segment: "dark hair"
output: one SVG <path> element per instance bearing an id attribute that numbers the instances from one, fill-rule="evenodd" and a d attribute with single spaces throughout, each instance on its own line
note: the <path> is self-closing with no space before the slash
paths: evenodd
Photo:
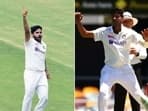
<path id="1" fill-rule="evenodd" d="M 116 13 L 117 14 L 118 14 L 122 17 L 123 17 L 123 13 L 124 11 L 122 9 L 116 8 L 112 10 L 112 15 Z"/>
<path id="2" fill-rule="evenodd" d="M 31 27 L 31 33 L 33 34 L 37 29 L 41 29 L 42 31 L 42 27 L 39 25 L 35 25 Z"/>

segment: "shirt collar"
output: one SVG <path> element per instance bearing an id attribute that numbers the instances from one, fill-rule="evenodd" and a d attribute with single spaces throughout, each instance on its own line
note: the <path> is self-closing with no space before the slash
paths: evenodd
<path id="1" fill-rule="evenodd" d="M 118 34 L 114 33 L 112 25 L 110 28 L 110 31 L 115 34 L 117 35 L 121 33 L 122 33 L 125 28 L 126 27 L 121 24 L 121 30 Z"/>

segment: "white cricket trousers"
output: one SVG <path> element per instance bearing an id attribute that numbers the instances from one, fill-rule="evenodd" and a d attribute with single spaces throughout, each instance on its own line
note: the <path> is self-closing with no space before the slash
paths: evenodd
<path id="1" fill-rule="evenodd" d="M 98 107 L 99 111 L 107 111 L 107 102 L 109 98 L 111 91 L 111 87 L 116 83 L 117 83 L 123 86 L 135 99 L 138 103 L 142 105 L 141 98 L 143 98 L 143 99 L 148 101 L 148 99 L 141 90 L 136 77 L 134 72 L 131 66 L 132 65 L 125 65 L 119 68 L 115 68 L 107 65 L 105 65 L 101 71 L 100 86 L 100 91 L 98 99 L 99 99 L 98 103 Z"/>
<path id="2" fill-rule="evenodd" d="M 48 96 L 48 83 L 46 75 L 47 74 L 43 71 L 37 71 L 29 70 L 25 70 L 24 73 L 24 81 L 25 89 L 25 93 L 22 106 L 22 111 L 31 111 L 32 101 L 32 100 L 34 93 L 37 93 L 39 100 L 34 110 L 35 111 L 43 111 L 45 108 L 47 104 Z"/>

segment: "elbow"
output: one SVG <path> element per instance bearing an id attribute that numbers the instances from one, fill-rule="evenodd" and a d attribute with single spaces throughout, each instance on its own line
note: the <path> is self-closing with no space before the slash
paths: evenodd
<path id="1" fill-rule="evenodd" d="M 83 32 L 80 34 L 82 38 L 93 38 L 93 35 L 88 32 Z"/>
<path id="2" fill-rule="evenodd" d="M 87 38 L 88 34 L 87 36 L 87 33 L 83 32 L 81 33 L 80 34 L 82 38 Z"/>

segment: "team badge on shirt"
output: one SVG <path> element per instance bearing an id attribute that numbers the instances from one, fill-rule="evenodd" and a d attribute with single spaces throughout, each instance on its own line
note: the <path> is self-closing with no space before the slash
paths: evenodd
<path id="1" fill-rule="evenodd" d="M 121 36 L 123 37 L 121 38 L 126 39 L 126 35 L 125 34 Z"/>
<path id="2" fill-rule="evenodd" d="M 39 52 L 44 54 L 46 52 L 42 50 L 37 47 L 35 47 L 35 51 Z"/>
<path id="3" fill-rule="evenodd" d="M 108 35 L 109 42 L 110 46 L 112 44 L 114 44 L 122 46 L 126 43 L 126 39 L 125 41 L 123 38 L 127 37 L 124 35 L 122 37 L 122 40 L 120 40 L 116 39 L 113 35 Z"/>

